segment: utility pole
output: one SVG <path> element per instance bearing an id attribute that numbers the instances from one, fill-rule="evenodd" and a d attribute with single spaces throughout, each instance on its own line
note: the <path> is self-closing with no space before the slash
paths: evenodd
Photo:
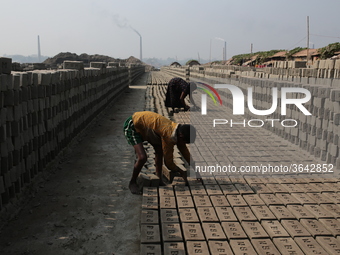
<path id="1" fill-rule="evenodd" d="M 227 61 L 227 44 L 225 40 L 224 45 L 224 60 Z"/>
<path id="2" fill-rule="evenodd" d="M 211 49 L 212 45 L 211 47 L 212 41 L 212 39 L 210 39 L 210 58 L 209 62 L 211 62 Z"/>
<path id="3" fill-rule="evenodd" d="M 307 16 L 307 51 L 306 64 L 307 68 L 309 65 L 309 16 Z"/>
<path id="4" fill-rule="evenodd" d="M 253 44 L 251 42 L 251 55 L 253 52 Z"/>

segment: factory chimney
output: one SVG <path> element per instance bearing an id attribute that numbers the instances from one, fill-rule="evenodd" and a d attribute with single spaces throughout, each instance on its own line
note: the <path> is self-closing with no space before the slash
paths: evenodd
<path id="1" fill-rule="evenodd" d="M 142 61 L 142 38 L 140 35 L 140 61 Z"/>
<path id="2" fill-rule="evenodd" d="M 39 64 L 41 61 L 41 57 L 40 44 L 40 38 L 38 34 L 38 60 Z"/>

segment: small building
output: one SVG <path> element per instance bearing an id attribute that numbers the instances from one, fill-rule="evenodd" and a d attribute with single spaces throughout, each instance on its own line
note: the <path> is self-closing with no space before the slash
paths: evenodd
<path id="1" fill-rule="evenodd" d="M 281 51 L 279 52 L 278 52 L 272 56 L 268 58 L 271 60 L 269 61 L 285 61 L 287 56 L 286 57 L 287 51 Z"/>
<path id="2" fill-rule="evenodd" d="M 320 52 L 319 54 L 318 49 L 305 49 L 303 50 L 298 52 L 292 55 L 292 60 L 295 61 L 307 61 L 307 52 L 308 50 L 309 59 L 313 62 L 319 59 L 320 55 Z"/>
<path id="3" fill-rule="evenodd" d="M 259 55 L 257 54 L 258 55 L 251 56 L 251 58 L 242 63 L 242 66 L 255 66 L 256 60 Z"/>
<path id="4" fill-rule="evenodd" d="M 196 65 L 200 65 L 200 63 L 196 60 L 191 60 L 187 62 L 187 65 L 192 66 Z"/>
<path id="5" fill-rule="evenodd" d="M 177 62 L 174 62 L 170 64 L 170 66 L 175 67 L 179 67 L 182 65 Z"/>

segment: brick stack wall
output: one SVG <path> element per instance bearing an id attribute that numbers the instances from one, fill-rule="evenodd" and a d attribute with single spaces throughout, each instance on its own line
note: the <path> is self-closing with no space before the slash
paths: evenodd
<path id="1" fill-rule="evenodd" d="M 340 141 L 339 137 L 340 131 L 340 87 L 330 85 L 328 77 L 324 79 L 325 84 L 319 84 L 323 81 L 320 77 L 318 84 L 310 84 L 301 82 L 306 80 L 299 79 L 299 82 L 271 79 L 263 77 L 259 78 L 255 75 L 248 76 L 244 75 L 240 76 L 234 72 L 230 73 L 225 72 L 228 68 L 219 69 L 217 68 L 204 68 L 195 66 L 190 68 L 190 76 L 192 81 L 199 80 L 211 84 L 223 83 L 235 85 L 240 88 L 245 96 L 245 101 L 247 101 L 247 88 L 252 86 L 253 92 L 253 102 L 255 109 L 262 110 L 270 109 L 272 105 L 272 87 L 278 87 L 278 103 L 277 110 L 269 116 L 260 116 L 254 115 L 248 111 L 246 106 L 245 119 L 277 119 L 281 120 L 288 119 L 293 119 L 298 121 L 298 126 L 293 128 L 283 127 L 277 120 L 273 128 L 270 122 L 266 122 L 263 127 L 308 151 L 312 155 L 328 164 L 333 164 L 335 167 L 340 168 Z M 288 105 L 287 114 L 284 116 L 281 115 L 281 101 L 280 96 L 282 87 L 303 87 L 310 91 L 312 98 L 308 103 L 304 104 L 307 109 L 312 115 L 306 116 L 294 105 Z M 185 67 L 175 68 L 162 68 L 164 72 L 179 76 L 185 79 Z M 226 95 L 228 99 L 225 104 L 232 109 L 232 96 L 228 89 L 220 89 L 219 93 Z M 333 85 L 338 83 L 338 78 L 336 82 L 332 82 Z M 250 71 L 243 71 L 244 74 Z"/>
<path id="2" fill-rule="evenodd" d="M 35 71 L 29 72 L 11 72 L 11 59 L 0 58 L 0 151 L 1 155 L 0 162 L 0 210 L 28 186 L 38 174 L 48 167 L 86 126 L 108 105 L 129 86 L 129 82 L 144 72 L 144 68 L 140 66 L 112 68 L 81 68 L 81 63 L 74 63 L 76 70 L 68 69 Z"/>

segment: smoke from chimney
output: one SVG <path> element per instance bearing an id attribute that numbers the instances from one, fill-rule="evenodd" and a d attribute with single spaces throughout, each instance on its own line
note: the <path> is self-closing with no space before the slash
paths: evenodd
<path id="1" fill-rule="evenodd" d="M 142 37 L 140 33 L 130 25 L 129 24 L 127 20 L 125 19 L 119 18 L 121 17 L 117 14 L 116 14 L 112 16 L 114 22 L 118 27 L 128 29 L 132 29 L 140 38 L 140 59 L 142 62 Z"/>

